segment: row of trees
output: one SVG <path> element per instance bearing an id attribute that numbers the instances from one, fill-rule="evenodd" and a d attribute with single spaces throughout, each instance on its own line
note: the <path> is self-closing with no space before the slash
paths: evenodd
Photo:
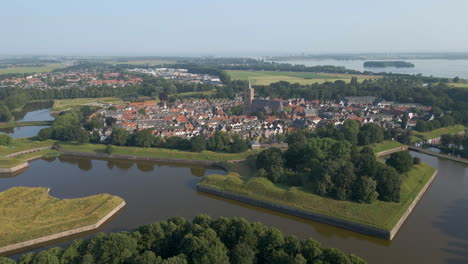
<path id="1" fill-rule="evenodd" d="M 445 152 L 459 155 L 463 157 L 468 157 L 468 135 L 454 135 L 446 134 L 441 136 L 440 145 L 440 146 Z"/>
<path id="2" fill-rule="evenodd" d="M 338 128 L 331 124 L 325 127 L 318 128 L 309 135 L 312 136 L 325 137 L 332 138 L 338 140 L 346 140 L 353 145 L 359 145 L 363 146 L 375 143 L 379 143 L 386 139 L 391 139 L 392 135 L 388 130 L 388 132 L 382 127 L 377 124 L 373 123 L 369 123 L 362 126 L 357 120 L 348 119 L 344 121 L 342 126 Z"/>
<path id="3" fill-rule="evenodd" d="M 258 170 L 258 176 L 268 177 L 272 182 L 303 187 L 320 195 L 327 196 L 340 200 L 349 200 L 370 203 L 377 199 L 396 202 L 400 202 L 400 188 L 402 180 L 400 173 L 405 173 L 410 169 L 413 163 L 412 159 L 408 152 L 397 153 L 388 160 L 387 165 L 377 161 L 373 150 L 366 146 L 360 151 L 346 140 L 339 140 L 315 137 L 302 132 L 296 132 L 288 137 L 289 148 L 283 153 L 280 149 L 273 148 L 262 151 L 256 158 L 256 166 Z"/>
<path id="4" fill-rule="evenodd" d="M 33 252 L 22 255 L 18 262 L 11 259 L 0 257 L 0 264 L 71 264 L 78 263 L 89 264 L 93 263 L 164 264 L 188 264 L 267 263 L 294 263 L 298 264 L 315 263 L 330 264 L 335 263 L 358 264 L 365 264 L 364 260 L 354 255 L 348 255 L 336 249 L 321 247 L 320 243 L 312 239 L 300 240 L 293 236 L 285 236 L 277 229 L 268 227 L 258 222 L 252 224 L 241 218 L 219 218 L 215 220 L 205 215 L 198 215 L 191 222 L 181 217 L 174 218 L 139 227 L 132 232 L 123 232 L 106 234 L 100 233 L 90 239 L 84 240 L 76 240 L 64 249 L 57 247 L 41 251 L 37 253 Z"/>
<path id="5" fill-rule="evenodd" d="M 217 152 L 225 152 L 238 153 L 246 151 L 248 148 L 248 141 L 244 140 L 237 134 L 231 135 L 225 132 L 217 131 L 207 140 L 204 136 L 200 135 L 195 136 L 189 139 L 175 136 L 163 139 L 162 137 L 153 135 L 151 129 L 146 129 L 138 131 L 132 134 L 128 131 L 122 128 L 113 128 L 109 141 L 104 143 L 109 143 L 113 145 L 122 146 L 154 147 L 183 150 L 189 150 L 195 152 L 201 152 L 205 150 L 209 150 Z"/>

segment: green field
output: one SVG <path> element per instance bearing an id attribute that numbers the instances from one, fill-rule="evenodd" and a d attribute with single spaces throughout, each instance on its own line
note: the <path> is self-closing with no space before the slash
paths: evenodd
<path id="1" fill-rule="evenodd" d="M 122 104 L 123 102 L 124 101 L 120 98 L 112 97 L 104 97 L 100 98 L 80 98 L 72 99 L 54 100 L 54 104 L 51 110 L 52 111 L 62 111 L 71 109 L 80 106 L 88 105 L 93 106 L 99 106 L 102 104 Z"/>
<path id="2" fill-rule="evenodd" d="M 254 177 L 240 177 L 238 173 L 231 172 L 227 175 L 210 175 L 205 177 L 199 184 L 199 185 L 256 199 L 309 211 L 358 223 L 387 230 L 391 230 L 396 224 L 423 187 L 434 173 L 435 169 L 426 164 L 421 164 L 413 167 L 409 172 L 404 175 L 404 179 L 401 188 L 401 203 L 377 201 L 371 204 L 364 204 L 347 201 L 340 201 L 320 196 L 309 192 L 299 187 L 291 187 L 283 185 L 275 185 L 266 178 Z"/>
<path id="3" fill-rule="evenodd" d="M 401 144 L 400 142 L 392 140 L 387 140 L 381 143 L 376 143 L 368 145 L 369 147 L 373 149 L 373 150 L 376 154 L 380 152 L 392 149 L 403 146 L 405 144 Z"/>
<path id="4" fill-rule="evenodd" d="M 121 62 L 111 61 L 105 61 L 106 63 L 117 64 L 121 64 L 140 65 L 157 65 L 170 64 L 174 64 L 177 62 L 173 60 L 160 60 L 154 59 L 156 60 L 130 60 L 126 62 Z"/>
<path id="5" fill-rule="evenodd" d="M 247 71 L 229 70 L 228 73 L 233 80 L 246 80 L 250 81 L 253 85 L 268 85 L 280 81 L 286 81 L 292 83 L 308 84 L 329 82 L 333 82 L 337 80 L 342 80 L 346 82 L 350 82 L 351 77 L 357 77 L 359 82 L 365 79 L 371 79 L 380 78 L 379 76 L 361 75 L 339 74 L 318 73 L 306 72 L 295 72 L 273 71 Z"/>
<path id="6" fill-rule="evenodd" d="M 454 134 L 459 133 L 464 131 L 464 126 L 462 125 L 456 125 L 454 126 L 444 127 L 430 131 L 426 132 L 422 132 L 414 131 L 413 134 L 419 136 L 421 136 L 427 140 L 439 137 L 444 134 Z"/>
<path id="7" fill-rule="evenodd" d="M 123 202 L 121 198 L 107 194 L 101 194 L 83 198 L 71 199 L 59 199 L 49 196 L 47 188 L 39 188 L 15 187 L 0 193 L 0 246 L 5 246 L 36 238 L 53 234 L 89 225 L 96 223 L 111 211 Z"/>
<path id="8" fill-rule="evenodd" d="M 204 96 L 214 95 L 216 94 L 216 90 L 209 90 L 211 91 L 194 92 L 178 93 L 173 95 L 179 98 L 183 98 L 186 97 L 191 98 L 189 97 Z"/>
<path id="9" fill-rule="evenodd" d="M 19 67 L 0 68 L 0 74 L 21 73 L 35 73 L 48 72 L 52 71 L 56 69 L 65 67 L 66 66 L 58 63 L 47 63 L 49 64 L 45 64 L 45 66 L 35 67 L 25 67 L 17 66 Z"/>
<path id="10" fill-rule="evenodd" d="M 112 154 L 119 155 L 126 155 L 139 156 L 154 157 L 171 158 L 176 159 L 199 160 L 219 161 L 236 160 L 241 160 L 255 153 L 255 151 L 249 151 L 241 153 L 221 153 L 209 151 L 197 152 L 182 151 L 173 149 L 155 148 L 126 147 L 124 146 L 113 146 Z M 102 144 L 78 144 L 67 142 L 59 143 L 60 150 L 99 153 L 105 153 L 106 146 Z"/>
<path id="11" fill-rule="evenodd" d="M 468 88 L 468 83 L 448 83 L 449 86 L 452 86 L 458 88 Z"/>

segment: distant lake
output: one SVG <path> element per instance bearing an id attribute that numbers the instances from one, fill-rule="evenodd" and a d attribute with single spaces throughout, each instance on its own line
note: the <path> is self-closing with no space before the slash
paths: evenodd
<path id="1" fill-rule="evenodd" d="M 452 78 L 457 77 L 468 79 L 468 60 L 445 60 L 428 59 L 424 60 L 403 60 L 414 64 L 415 68 L 397 68 L 393 67 L 379 68 L 365 68 L 363 65 L 366 60 L 299 60 L 277 61 L 277 62 L 293 64 L 302 64 L 308 66 L 330 65 L 337 66 L 343 66 L 349 69 L 361 71 L 367 71 L 379 73 L 380 72 L 386 72 L 406 74 L 421 74 L 425 76 L 444 77 Z"/>
<path id="2" fill-rule="evenodd" d="M 10 135 L 14 138 L 29 137 L 36 136 L 41 129 L 48 127 L 49 126 L 22 126 L 24 127 L 4 128 L 0 128 L 0 134 L 6 133 Z M 19 122 L 34 121 L 50 121 L 54 120 L 54 117 L 50 115 L 50 109 L 41 109 L 28 112 L 22 118 L 18 119 Z"/>

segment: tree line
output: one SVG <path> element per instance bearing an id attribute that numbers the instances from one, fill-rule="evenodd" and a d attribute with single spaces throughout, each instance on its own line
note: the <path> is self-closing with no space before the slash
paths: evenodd
<path id="1" fill-rule="evenodd" d="M 237 134 L 232 135 L 226 132 L 221 131 L 217 131 L 207 139 L 202 135 L 193 136 L 190 139 L 176 136 L 164 138 L 160 136 L 155 136 L 152 129 L 148 129 L 136 130 L 132 133 L 126 129 L 116 126 L 116 119 L 111 117 L 104 118 L 99 116 L 88 117 L 96 111 L 96 107 L 84 106 L 79 111 L 71 112 L 67 112 L 57 117 L 51 127 L 40 130 L 38 134 L 39 140 L 53 139 L 64 141 L 76 141 L 79 143 L 95 143 L 108 144 L 118 146 L 132 146 L 149 148 L 152 147 L 183 150 L 197 152 L 201 152 L 205 150 L 220 152 L 238 153 L 247 151 L 249 146 L 249 141 L 243 139 Z M 112 130 L 111 135 L 102 141 L 98 130 Z M 109 148 L 110 153 L 113 148 Z"/>
<path id="2" fill-rule="evenodd" d="M 73 264 L 77 263 L 88 264 L 94 263 L 161 264 L 189 264 L 266 263 L 287 263 L 304 264 L 308 263 L 333 264 L 337 263 L 350 264 L 366 264 L 364 260 L 352 254 L 348 255 L 337 249 L 322 247 L 319 242 L 311 239 L 301 240 L 293 236 L 286 236 L 280 230 L 266 226 L 258 222 L 250 223 L 241 218 L 223 218 L 213 219 L 206 215 L 198 215 L 191 222 L 181 217 L 177 217 L 147 225 L 143 225 L 130 232 L 122 232 L 105 234 L 100 233 L 89 239 L 77 239 L 64 248 L 55 247 L 37 252 L 32 252 L 22 255 L 17 262 L 12 259 L 0 257 L 0 264 Z"/>

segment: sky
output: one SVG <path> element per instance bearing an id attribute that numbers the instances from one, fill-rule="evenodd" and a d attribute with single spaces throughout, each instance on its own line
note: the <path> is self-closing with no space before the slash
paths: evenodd
<path id="1" fill-rule="evenodd" d="M 67 1 L 61 0 L 15 0 L 2 2 L 0 20 L 0 54 L 7 55 L 47 54 L 51 55 L 134 56 L 150 55 L 157 56 L 251 56 L 336 53 L 413 52 L 468 52 L 468 0 L 328 0 L 291 0 L 287 1 L 265 0 L 190 0 L 167 1 L 151 0 L 131 0 L 124 1 L 92 0 Z"/>

